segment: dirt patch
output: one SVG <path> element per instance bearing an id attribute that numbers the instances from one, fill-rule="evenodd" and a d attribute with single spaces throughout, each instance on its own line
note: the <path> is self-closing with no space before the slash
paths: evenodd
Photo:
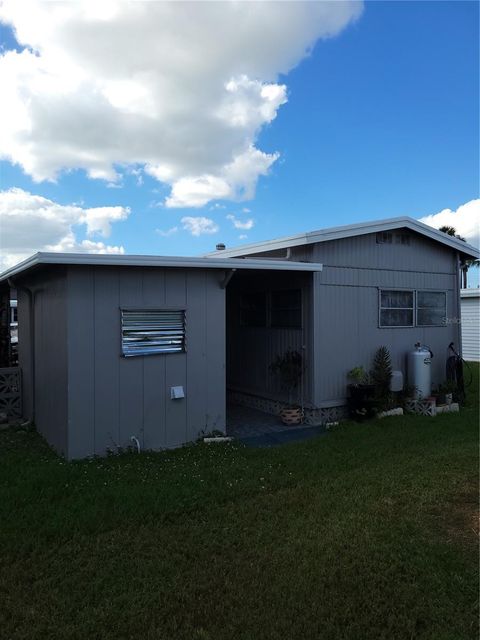
<path id="1" fill-rule="evenodd" d="M 449 501 L 445 505 L 445 510 L 441 518 L 444 523 L 444 528 L 450 542 L 465 545 L 478 545 L 480 532 L 479 486 L 476 481 L 467 485 Z"/>

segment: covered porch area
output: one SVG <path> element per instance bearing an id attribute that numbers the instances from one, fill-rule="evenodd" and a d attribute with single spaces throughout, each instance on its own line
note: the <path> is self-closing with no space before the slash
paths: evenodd
<path id="1" fill-rule="evenodd" d="M 277 413 L 286 405 L 311 406 L 313 348 L 312 339 L 313 308 L 312 297 L 314 274 L 311 269 L 303 271 L 289 271 L 287 261 L 284 270 L 238 271 L 231 278 L 226 289 L 226 378 L 227 400 L 226 425 L 228 434 L 240 439 L 263 438 L 271 439 L 285 433 L 288 429 L 281 421 Z M 301 426 L 296 426 L 293 430 L 298 432 Z M 292 371 L 292 361 L 297 369 Z"/>

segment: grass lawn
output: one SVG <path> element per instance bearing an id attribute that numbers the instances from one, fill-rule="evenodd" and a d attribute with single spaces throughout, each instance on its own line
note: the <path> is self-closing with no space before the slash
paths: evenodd
<path id="1" fill-rule="evenodd" d="M 475 518 L 478 505 L 478 366 L 473 365 L 475 376 L 467 404 L 460 414 L 426 418 L 406 416 L 358 424 L 346 423 L 325 436 L 304 443 L 269 449 L 249 449 L 239 445 L 195 445 L 171 452 L 135 454 L 70 463 L 56 456 L 34 432 L 0 431 L 0 637 L 6 639 L 105 639 L 148 638 L 201 640 L 324 639 L 414 639 L 457 640 L 477 637 L 478 556 Z"/>

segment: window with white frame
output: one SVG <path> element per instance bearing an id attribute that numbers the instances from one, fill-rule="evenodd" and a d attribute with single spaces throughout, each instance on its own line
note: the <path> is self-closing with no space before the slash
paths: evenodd
<path id="1" fill-rule="evenodd" d="M 379 290 L 379 327 L 442 326 L 446 324 L 446 292 L 418 290 Z"/>
<path id="2" fill-rule="evenodd" d="M 414 292 L 406 290 L 380 290 L 380 327 L 408 327 L 413 326 L 414 318 Z"/>
<path id="3" fill-rule="evenodd" d="M 430 291 L 417 291 L 416 322 L 417 326 L 443 326 L 446 322 L 446 292 Z"/>
<path id="4" fill-rule="evenodd" d="M 185 310 L 165 310 L 121 309 L 122 353 L 125 357 L 175 353 L 185 352 Z"/>

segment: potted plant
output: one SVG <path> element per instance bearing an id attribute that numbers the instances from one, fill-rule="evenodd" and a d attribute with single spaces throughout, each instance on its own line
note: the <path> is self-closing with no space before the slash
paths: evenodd
<path id="1" fill-rule="evenodd" d="M 299 405 L 292 402 L 294 394 L 298 394 L 298 390 L 303 373 L 304 367 L 302 354 L 295 350 L 290 349 L 283 354 L 277 356 L 270 366 L 270 371 L 280 377 L 282 388 L 288 393 L 289 401 L 288 406 L 283 408 L 280 412 L 279 415 L 283 423 L 287 425 L 294 425 L 301 424 L 303 420 L 303 408 Z"/>
<path id="2" fill-rule="evenodd" d="M 347 402 L 350 416 L 357 421 L 372 417 L 375 413 L 375 386 L 372 382 L 370 374 L 361 366 L 357 366 L 347 373 L 347 377 L 350 382 L 347 386 L 348 394 L 348 398 Z"/>

